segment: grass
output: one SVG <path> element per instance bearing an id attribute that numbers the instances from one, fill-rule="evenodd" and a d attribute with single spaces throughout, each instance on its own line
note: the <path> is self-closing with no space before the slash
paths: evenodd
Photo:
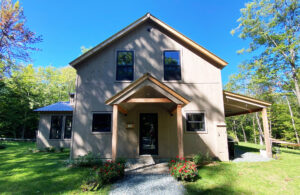
<path id="1" fill-rule="evenodd" d="M 199 171 L 200 179 L 195 182 L 189 183 L 184 183 L 188 194 L 266 194 L 300 194 L 300 150 L 285 149 L 281 149 L 281 153 L 279 156 L 279 160 L 274 160 L 267 162 L 259 162 L 251 163 L 243 162 L 239 163 L 229 162 L 221 162 L 214 166 L 204 166 Z M 249 143 L 240 143 L 238 147 L 243 151 L 258 152 L 260 147 L 261 146 Z"/>
<path id="2" fill-rule="evenodd" d="M 69 151 L 58 153 L 51 153 L 43 152 L 33 153 L 29 150 L 35 147 L 35 143 L 29 142 L 2 142 L 8 147 L 0 150 L 0 194 L 74 194 L 81 194 L 80 186 L 82 182 L 82 180 L 90 174 L 90 169 L 86 168 L 67 168 L 64 162 L 69 156 Z M 109 190 L 109 185 L 107 187 L 95 192 L 98 194 L 107 194 Z"/>

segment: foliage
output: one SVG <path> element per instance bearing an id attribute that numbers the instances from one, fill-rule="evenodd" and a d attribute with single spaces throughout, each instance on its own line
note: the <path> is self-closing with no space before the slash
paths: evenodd
<path id="1" fill-rule="evenodd" d="M 89 153 L 83 156 L 79 156 L 79 157 L 73 160 L 74 161 L 70 163 L 73 165 L 79 167 L 88 167 L 101 166 L 102 164 L 102 160 L 100 158 L 100 154 L 96 155 L 91 152 L 89 152 Z"/>
<path id="2" fill-rule="evenodd" d="M 250 74 L 253 78 L 257 73 L 261 73 L 257 77 L 265 80 L 266 78 L 275 82 L 270 82 L 270 86 L 278 91 L 285 91 L 294 94 L 297 98 L 298 106 L 300 106 L 299 73 L 299 59 L 300 37 L 300 5 L 298 0 L 254 0 L 246 4 L 245 3 L 245 8 L 241 9 L 241 17 L 238 19 L 239 25 L 236 29 L 232 30 L 232 34 L 238 32 L 240 38 L 249 40 L 250 41 L 248 50 L 242 49 L 239 53 L 256 51 L 259 55 L 255 56 L 247 63 L 245 65 L 246 74 Z"/>
<path id="3" fill-rule="evenodd" d="M 11 67 L 14 65 L 13 61 L 18 60 L 29 60 L 29 51 L 38 50 L 31 45 L 38 43 L 42 40 L 40 36 L 35 35 L 35 33 L 29 30 L 25 25 L 26 19 L 23 13 L 23 9 L 20 5 L 18 0 L 14 3 L 10 0 L 2 0 L 0 3 L 0 64 L 0 78 L 2 78 L 7 72 L 9 75 Z"/>
<path id="4" fill-rule="evenodd" d="M 115 162 L 118 164 L 119 163 L 124 165 L 124 167 L 127 161 L 127 159 L 122 157 L 118 157 Z"/>
<path id="5" fill-rule="evenodd" d="M 114 182 L 119 179 L 123 178 L 124 176 L 124 170 L 125 166 L 124 164 L 111 161 L 106 161 L 103 165 L 99 166 L 94 166 L 93 170 L 97 172 L 95 172 L 90 174 L 90 176 L 86 178 L 81 186 L 82 191 L 94 191 L 104 187 Z"/>
<path id="6" fill-rule="evenodd" d="M 0 144 L 0 149 L 5 149 L 6 147 L 6 145 Z"/>
<path id="7" fill-rule="evenodd" d="M 193 161 L 196 165 L 201 165 L 209 163 L 213 160 L 212 159 L 209 154 L 210 153 L 206 153 L 206 155 L 201 154 L 203 153 L 199 153 L 195 155 L 194 154 Z"/>
<path id="8" fill-rule="evenodd" d="M 103 185 L 111 183 L 119 179 L 124 177 L 124 173 L 125 165 L 123 164 L 111 161 L 107 161 L 98 169 L 97 170 L 97 180 L 99 184 Z"/>
<path id="9" fill-rule="evenodd" d="M 45 149 L 47 152 L 54 153 L 56 149 L 54 148 L 56 147 L 46 147 Z"/>
<path id="10" fill-rule="evenodd" d="M 179 158 L 178 156 L 174 159 L 170 160 L 168 165 L 170 174 L 176 179 L 178 180 L 189 181 L 195 181 L 198 177 L 198 173 L 196 167 L 196 165 L 191 161 L 187 160 L 184 158 Z"/>
<path id="11" fill-rule="evenodd" d="M 74 69 L 70 67 L 66 67 L 58 69 L 50 66 L 46 67 L 34 68 L 33 65 L 21 66 L 17 69 L 12 69 L 12 73 L 10 77 L 6 77 L 0 81 L 0 137 L 27 138 L 31 138 L 35 137 L 35 131 L 37 130 L 38 120 L 38 113 L 32 111 L 35 109 L 60 101 L 68 101 L 69 97 L 69 92 L 74 92 L 75 88 L 75 81 L 76 73 Z"/>
<path id="12" fill-rule="evenodd" d="M 69 158 L 69 149 L 67 149 L 62 153 L 53 153 L 41 152 L 35 153 L 29 152 L 29 148 L 35 148 L 35 142 L 9 142 L 7 141 L 2 143 L 8 147 L 4 150 L 0 150 L 0 189 L 1 195 L 16 194 L 81 194 L 82 192 L 80 188 L 83 179 L 90 177 L 92 172 L 95 176 L 95 171 L 91 171 L 91 168 L 71 167 L 66 166 L 62 162 Z M 108 194 L 110 186 L 108 185 L 96 191 L 100 194 Z"/>
<path id="13" fill-rule="evenodd" d="M 221 162 L 213 166 L 209 165 L 201 167 L 198 172 L 201 178 L 195 182 L 185 183 L 185 187 L 187 191 L 187 194 L 226 194 L 230 195 L 235 194 L 272 194 L 276 195 L 285 194 L 299 194 L 300 190 L 299 166 L 300 156 L 300 151 L 282 148 L 279 156 L 279 160 L 273 160 L 266 162 L 237 163 L 231 162 Z M 237 147 L 244 150 L 246 152 L 254 152 L 259 153 L 259 145 L 241 142 Z"/>

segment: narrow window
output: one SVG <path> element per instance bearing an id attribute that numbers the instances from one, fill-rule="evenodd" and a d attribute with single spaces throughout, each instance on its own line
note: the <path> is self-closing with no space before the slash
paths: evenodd
<path id="1" fill-rule="evenodd" d="M 62 123 L 63 116 L 52 116 L 51 119 L 50 137 L 50 139 L 61 139 Z"/>
<path id="2" fill-rule="evenodd" d="M 72 130 L 72 116 L 66 116 L 65 127 L 64 137 L 65 139 L 69 139 L 71 138 Z"/>
<path id="3" fill-rule="evenodd" d="M 187 131 L 192 131 L 190 132 L 197 131 L 205 131 L 205 118 L 204 113 L 187 113 L 186 116 L 187 116 L 186 121 L 186 127 Z"/>
<path id="4" fill-rule="evenodd" d="M 133 51 L 118 51 L 117 54 L 117 65 L 116 76 L 116 80 L 120 81 L 125 80 L 133 80 L 133 71 L 134 59 L 134 55 Z"/>
<path id="5" fill-rule="evenodd" d="M 164 51 L 164 80 L 181 80 L 181 72 L 180 55 L 180 51 Z"/>
<path id="6" fill-rule="evenodd" d="M 94 113 L 93 116 L 92 131 L 95 132 L 110 132 L 111 130 L 111 114 L 103 113 Z"/>

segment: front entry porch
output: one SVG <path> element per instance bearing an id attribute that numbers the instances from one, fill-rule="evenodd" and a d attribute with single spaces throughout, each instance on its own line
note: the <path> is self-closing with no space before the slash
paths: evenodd
<path id="1" fill-rule="evenodd" d="M 182 107 L 189 103 L 189 101 L 148 74 L 145 75 L 111 98 L 106 101 L 106 104 L 113 106 L 112 144 L 112 160 L 116 159 L 118 155 L 118 136 L 120 127 L 125 125 L 126 130 L 128 135 L 131 131 L 135 131 L 134 134 L 139 136 L 138 153 L 140 155 L 146 154 L 163 156 L 164 146 L 173 147 L 168 145 L 175 140 L 171 140 L 174 136 L 174 132 L 177 139 L 177 153 L 180 157 L 184 157 L 183 138 Z M 176 132 L 174 127 L 171 131 L 169 127 L 164 127 L 165 125 L 170 126 L 176 124 L 177 132 Z M 166 140 L 169 139 L 169 143 L 163 143 Z M 125 147 L 126 143 L 121 146 Z M 161 142 L 163 146 L 159 146 Z M 122 117 L 122 122 L 120 122 L 121 118 Z"/>

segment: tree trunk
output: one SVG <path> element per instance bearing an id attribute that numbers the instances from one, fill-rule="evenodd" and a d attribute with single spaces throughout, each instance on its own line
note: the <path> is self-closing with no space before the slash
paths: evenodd
<path id="1" fill-rule="evenodd" d="M 259 134 L 260 145 L 264 145 L 263 139 L 263 135 L 260 121 L 258 115 L 257 111 L 256 114 L 256 119 L 258 124 Z"/>
<path id="2" fill-rule="evenodd" d="M 239 142 L 239 139 L 237 135 L 236 128 L 236 123 L 234 119 L 233 124 L 233 128 L 237 142 Z"/>
<path id="3" fill-rule="evenodd" d="M 292 65 L 292 75 L 295 86 L 295 94 L 297 98 L 298 104 L 300 107 L 300 91 L 298 83 L 297 70 L 294 63 Z"/>
<path id="4" fill-rule="evenodd" d="M 254 140 L 255 144 L 257 144 L 256 133 L 255 127 L 255 123 L 254 114 L 252 118 L 253 128 Z"/>
<path id="5" fill-rule="evenodd" d="M 22 133 L 21 138 L 24 139 L 25 135 L 26 127 L 27 113 L 27 111 L 25 111 L 23 124 L 22 129 Z"/>
<path id="6" fill-rule="evenodd" d="M 298 133 L 296 128 L 294 119 L 293 112 L 291 108 L 290 103 L 287 96 L 286 97 L 286 98 L 289 109 L 290 114 L 293 127 L 295 133 L 296 141 L 297 139 L 297 144 L 299 144 L 299 138 Z"/>
<path id="7" fill-rule="evenodd" d="M 245 131 L 243 125 L 243 123 L 241 123 L 242 132 L 243 132 L 244 141 L 247 142 L 247 139 Z"/>

